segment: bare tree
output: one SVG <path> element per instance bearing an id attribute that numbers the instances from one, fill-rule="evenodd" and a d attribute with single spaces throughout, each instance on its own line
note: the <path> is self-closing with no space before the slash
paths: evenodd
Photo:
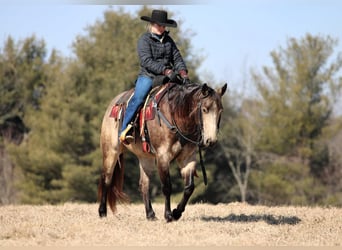
<path id="1" fill-rule="evenodd" d="M 258 139 L 259 133 L 258 135 L 257 108 L 258 104 L 254 101 L 250 100 L 245 100 L 242 104 L 241 109 L 236 118 L 230 123 L 231 127 L 231 131 L 232 137 L 235 142 L 233 146 L 225 147 L 225 153 L 228 159 L 228 164 L 239 187 L 242 202 L 246 202 L 246 197 L 248 184 L 248 180 L 252 167 L 255 163 L 256 155 L 256 146 Z"/>

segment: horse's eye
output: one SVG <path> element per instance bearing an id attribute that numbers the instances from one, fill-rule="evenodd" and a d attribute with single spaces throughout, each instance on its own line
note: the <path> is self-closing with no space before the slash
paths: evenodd
<path id="1" fill-rule="evenodd" d="M 203 114 L 204 113 L 208 113 L 208 109 L 204 107 L 202 109 Z"/>

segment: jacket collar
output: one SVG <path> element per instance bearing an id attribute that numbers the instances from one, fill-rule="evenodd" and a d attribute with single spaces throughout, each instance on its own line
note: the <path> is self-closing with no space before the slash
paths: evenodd
<path id="1" fill-rule="evenodd" d="M 151 38 L 155 39 L 161 42 L 162 43 L 165 37 L 167 37 L 169 33 L 169 31 L 164 31 L 162 35 L 158 35 L 154 33 L 150 32 L 151 36 Z"/>

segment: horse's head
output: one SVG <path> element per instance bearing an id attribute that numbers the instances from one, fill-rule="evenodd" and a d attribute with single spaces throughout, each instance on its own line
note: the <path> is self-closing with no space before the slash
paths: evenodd
<path id="1" fill-rule="evenodd" d="M 201 146 L 207 147 L 212 145 L 212 144 L 216 143 L 220 120 L 223 109 L 222 101 L 222 97 L 226 91 L 227 87 L 227 84 L 224 84 L 222 87 L 215 90 L 211 88 L 206 84 L 203 84 L 201 89 L 200 106 L 200 113 L 202 132 L 202 137 Z"/>
<path id="2" fill-rule="evenodd" d="M 215 90 L 208 86 L 206 83 L 201 85 L 196 83 L 192 83 L 184 86 L 177 85 L 176 91 L 171 91 L 168 95 L 168 103 L 171 107 L 172 121 L 177 132 L 184 140 L 203 147 L 207 147 L 213 144 L 217 141 L 217 137 L 221 115 L 223 109 L 222 102 L 222 98 L 227 88 L 227 83 L 222 87 Z"/>

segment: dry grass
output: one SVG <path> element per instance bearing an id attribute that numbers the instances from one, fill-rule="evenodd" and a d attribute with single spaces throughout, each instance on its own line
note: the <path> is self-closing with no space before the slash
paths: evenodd
<path id="1" fill-rule="evenodd" d="M 159 220 L 150 222 L 146 220 L 143 205 L 119 205 L 117 215 L 110 214 L 104 219 L 99 218 L 97 212 L 98 204 L 68 204 L 53 206 L 0 206 L 0 246 L 228 246 L 327 246 L 342 245 L 342 209 L 338 208 L 278 207 L 254 206 L 238 203 L 214 205 L 203 204 L 189 205 L 180 220 L 176 222 L 166 223 L 163 218 L 163 205 L 155 203 L 154 207 Z"/>

